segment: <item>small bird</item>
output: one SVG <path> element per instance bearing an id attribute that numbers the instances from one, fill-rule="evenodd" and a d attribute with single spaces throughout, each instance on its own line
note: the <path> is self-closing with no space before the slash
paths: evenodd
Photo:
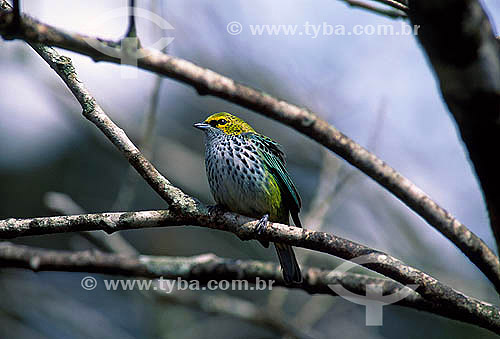
<path id="1" fill-rule="evenodd" d="M 271 139 L 256 132 L 251 126 L 241 119 L 227 112 L 220 112 L 210 116 L 203 122 L 192 125 L 205 132 L 205 161 L 206 171 L 211 192 L 218 206 L 230 211 L 250 217 L 260 219 L 259 228 L 267 226 L 268 221 L 290 225 L 290 214 L 296 227 L 302 227 L 298 214 L 301 207 L 301 200 L 298 192 L 285 167 L 285 156 L 281 146 Z M 285 283 L 290 284 L 300 284 L 302 280 L 302 275 L 293 250 L 291 246 L 284 244 L 274 243 L 282 269 Z M 270 242 L 260 241 L 264 247 L 268 247 Z"/>

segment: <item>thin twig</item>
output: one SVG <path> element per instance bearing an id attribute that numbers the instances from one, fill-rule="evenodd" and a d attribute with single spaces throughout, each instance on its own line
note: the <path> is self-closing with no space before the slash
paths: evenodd
<path id="1" fill-rule="evenodd" d="M 383 8 L 369 4 L 364 1 L 354 0 L 340 0 L 345 3 L 352 7 L 355 7 L 367 10 L 385 16 L 392 18 L 407 18 L 407 15 L 399 10 L 392 10 Z"/>
<path id="2" fill-rule="evenodd" d="M 409 9 L 408 6 L 400 1 L 394 0 L 372 0 L 383 4 L 401 11 L 407 13 Z"/>
<path id="3" fill-rule="evenodd" d="M 144 125 L 144 131 L 142 139 L 139 146 L 144 156 L 152 162 L 154 159 L 154 142 L 156 122 L 160 91 L 163 79 L 160 75 L 156 75 L 154 84 L 149 101 L 149 106 L 145 112 Z M 133 168 L 129 168 L 123 183 L 111 208 L 113 211 L 122 210 L 128 210 L 135 197 L 136 187 L 138 181 L 138 177 Z M 130 13 L 129 18 L 129 27 L 127 37 L 130 37 L 129 33 L 133 30 L 134 37 L 136 37 L 135 18 L 135 1 L 131 0 L 129 6 Z M 158 12 L 157 3 L 158 2 L 154 1 L 151 4 L 152 8 L 151 9 L 152 13 Z M 157 25 L 152 25 L 153 28 L 159 29 Z"/>
<path id="4" fill-rule="evenodd" d="M 178 188 L 174 186 L 144 157 L 133 143 L 128 138 L 123 130 L 116 126 L 97 103 L 93 96 L 89 93 L 84 84 L 77 77 L 76 72 L 70 58 L 64 56 L 60 56 L 54 49 L 38 44 L 30 44 L 33 49 L 51 66 L 66 84 L 83 108 L 83 115 L 97 126 L 127 159 L 132 166 L 138 171 L 149 184 L 167 203 L 174 208 L 181 208 L 185 211 L 201 208 L 201 203 L 183 192 Z"/>
<path id="5" fill-rule="evenodd" d="M 158 113 L 158 107 L 161 87 L 163 78 L 159 76 L 156 76 L 150 98 L 149 109 L 146 115 L 145 128 L 143 140 L 141 144 L 142 151 L 144 155 L 148 158 L 153 158 L 153 153 L 156 121 Z"/>
<path id="6" fill-rule="evenodd" d="M 137 36 L 136 26 L 135 19 L 135 0 L 129 0 L 129 4 L 128 8 L 129 10 L 129 14 L 128 18 L 129 18 L 127 31 L 125 36 L 131 38 L 136 38 Z"/>

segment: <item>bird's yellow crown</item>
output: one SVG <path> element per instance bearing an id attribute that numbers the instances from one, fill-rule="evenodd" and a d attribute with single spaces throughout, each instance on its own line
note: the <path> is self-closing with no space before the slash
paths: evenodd
<path id="1" fill-rule="evenodd" d="M 218 128 L 226 134 L 231 135 L 239 135 L 243 133 L 250 132 L 255 132 L 255 130 L 248 124 L 244 121 L 238 117 L 226 112 L 220 112 L 212 115 L 208 117 L 205 121 L 205 123 L 209 124 L 213 127 Z"/>

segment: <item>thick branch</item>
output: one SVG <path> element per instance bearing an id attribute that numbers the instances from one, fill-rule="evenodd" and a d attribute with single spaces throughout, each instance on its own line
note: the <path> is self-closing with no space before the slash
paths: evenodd
<path id="1" fill-rule="evenodd" d="M 143 57 L 138 60 L 138 67 L 161 74 L 191 85 L 201 94 L 210 94 L 247 107 L 292 127 L 315 140 L 336 153 L 368 175 L 400 199 L 455 244 L 488 278 L 500 291 L 500 262 L 498 258 L 484 242 L 411 182 L 374 155 L 308 110 L 294 105 L 238 83 L 233 80 L 184 60 L 154 50 L 142 49 L 139 52 Z M 179 189 L 170 185 L 137 150 L 126 137 L 122 130 L 113 124 L 78 80 L 69 59 L 55 55 L 52 51 L 45 50 L 40 54 L 56 71 L 71 89 L 84 108 L 84 115 L 98 126 L 113 142 L 155 190 L 170 203 L 177 207 L 186 202 L 194 208 L 198 205 L 197 201 L 184 195 L 170 194 Z M 118 43 L 80 35 L 67 33 L 36 21 L 26 16 L 22 18 L 22 29 L 15 36 L 7 29 L 12 21 L 13 14 L 4 6 L 0 7 L 0 33 L 5 38 L 19 38 L 27 41 L 43 43 L 71 50 L 91 57 L 95 60 L 102 60 L 119 63 L 121 53 Z M 105 45 L 116 52 L 114 56 L 106 55 L 91 46 Z M 179 200 L 171 202 L 172 196 Z M 39 54 L 42 46 L 37 45 Z"/>
<path id="2" fill-rule="evenodd" d="M 269 285 L 273 281 L 272 286 L 285 286 L 279 267 L 272 263 L 265 263 L 257 261 L 248 261 L 219 258 L 211 254 L 192 257 L 164 257 L 144 256 L 134 257 L 105 253 L 97 251 L 87 251 L 75 252 L 40 249 L 3 242 L 0 246 L 0 266 L 5 267 L 25 268 L 35 271 L 62 271 L 100 273 L 136 277 L 191 280 L 199 281 L 202 285 L 211 280 L 219 281 L 224 280 L 245 280 L 253 284 L 257 279 L 266 281 Z M 311 294 L 320 294 L 337 295 L 328 285 L 339 284 L 353 292 L 359 295 L 366 295 L 366 286 L 375 284 L 381 287 L 384 295 L 394 294 L 405 287 L 390 280 L 368 276 L 360 274 L 325 271 L 314 268 L 303 269 L 304 277 L 304 283 L 300 286 L 291 286 L 303 290 Z M 453 308 L 449 308 L 429 302 L 416 293 L 408 290 L 409 295 L 395 304 L 426 311 L 453 319 L 462 320 L 462 315 Z M 154 286 L 161 288 L 161 283 Z M 489 329 L 495 330 L 493 326 Z"/>
<path id="3" fill-rule="evenodd" d="M 207 254 L 191 257 L 178 257 L 130 256 L 106 253 L 98 251 L 83 251 L 77 252 L 40 249 L 3 242 L 0 245 L 0 264 L 4 267 L 13 267 L 24 268 L 36 271 L 64 271 L 98 273 L 136 277 L 193 280 L 198 280 L 205 284 L 210 280 L 231 280 L 235 279 L 246 280 L 253 283 L 258 279 L 268 281 L 272 280 L 274 286 L 282 286 L 302 289 L 311 294 L 317 293 L 335 295 L 337 294 L 326 285 L 331 284 L 342 284 L 356 292 L 366 295 L 365 284 L 379 284 L 383 286 L 384 294 L 396 292 L 404 286 L 391 280 L 350 273 L 333 273 L 312 268 L 304 270 L 305 282 L 302 286 L 291 286 L 285 285 L 279 268 L 276 264 L 250 260 L 246 261 L 220 258 L 212 254 Z M 412 292 L 409 299 L 422 305 L 426 304 L 423 299 L 418 293 Z"/>
<path id="4" fill-rule="evenodd" d="M 409 15 L 413 25 L 420 25 L 418 37 L 436 73 L 443 97 L 454 117 L 479 179 L 488 208 L 491 226 L 498 246 L 500 245 L 500 164 L 495 153 L 500 146 L 500 45 L 494 34 L 488 18 L 479 1 L 475 0 L 438 0 L 434 1 L 411 1 Z"/>
<path id="5" fill-rule="evenodd" d="M 455 318 L 467 322 L 476 323 L 500 333 L 500 310 L 493 306 L 474 299 L 456 291 L 423 272 L 405 264 L 399 260 L 384 253 L 342 238 L 322 232 L 316 232 L 280 224 L 272 223 L 259 235 L 254 231 L 258 222 L 246 217 L 230 213 L 218 214 L 206 214 L 205 208 L 192 212 L 188 215 L 172 214 L 169 210 L 117 213 L 90 214 L 73 216 L 50 217 L 29 219 L 9 219 L 0 221 L 0 238 L 78 231 L 104 230 L 110 233 L 116 231 L 129 229 L 160 226 L 197 225 L 232 232 L 242 239 L 258 239 L 279 242 L 331 254 L 344 259 L 349 260 L 363 256 L 371 263 L 363 265 L 402 284 L 415 284 L 419 286 L 416 291 L 436 307 L 445 309 L 447 313 L 452 312 Z M 256 276 L 263 278 L 268 276 L 262 276 L 255 272 Z M 160 275 L 167 275 L 163 271 Z"/>

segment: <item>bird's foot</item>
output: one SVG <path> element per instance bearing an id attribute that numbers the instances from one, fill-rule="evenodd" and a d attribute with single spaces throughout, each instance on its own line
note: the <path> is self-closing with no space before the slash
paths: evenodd
<path id="1" fill-rule="evenodd" d="M 257 225 L 255 230 L 258 235 L 261 235 L 266 228 L 267 228 L 269 220 L 269 215 L 267 214 L 265 214 L 259 221 Z"/>
<path id="2" fill-rule="evenodd" d="M 209 214 L 222 214 L 228 211 L 227 210 L 227 209 L 222 206 L 223 205 L 218 204 L 217 205 L 207 206 L 207 207 Z"/>

